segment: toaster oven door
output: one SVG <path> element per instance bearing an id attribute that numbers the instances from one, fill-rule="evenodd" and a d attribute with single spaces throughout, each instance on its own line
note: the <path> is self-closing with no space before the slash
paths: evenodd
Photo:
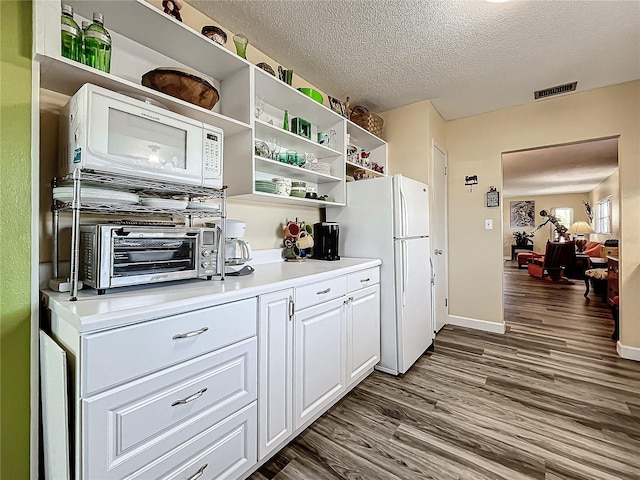
<path id="1" fill-rule="evenodd" d="M 132 236 L 120 236 L 114 233 L 112 240 L 111 287 L 133 285 L 183 279 L 198 277 L 198 233 L 188 233 L 183 236 L 167 236 L 160 234 L 149 233 Z"/>

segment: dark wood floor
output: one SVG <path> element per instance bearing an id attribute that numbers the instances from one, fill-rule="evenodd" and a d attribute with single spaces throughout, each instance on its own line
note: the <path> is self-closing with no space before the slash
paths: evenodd
<path id="1" fill-rule="evenodd" d="M 640 363 L 619 359 L 610 336 L 613 325 L 608 307 L 595 295 L 585 300 L 583 282 L 559 286 L 532 277 L 505 262 L 505 315 L 508 331 L 504 336 L 455 327 L 446 327 L 437 335 L 435 351 L 422 357 L 401 379 L 375 372 L 250 478 L 254 480 L 409 479 L 506 479 L 640 479 Z"/>

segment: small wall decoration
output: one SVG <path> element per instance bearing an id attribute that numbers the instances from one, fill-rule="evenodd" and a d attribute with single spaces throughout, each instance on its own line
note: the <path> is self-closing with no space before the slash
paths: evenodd
<path id="1" fill-rule="evenodd" d="M 489 207 L 498 207 L 500 204 L 500 200 L 499 193 L 495 187 L 494 186 L 490 186 L 490 190 L 487 192 L 486 197 L 486 206 Z"/>
<path id="2" fill-rule="evenodd" d="M 510 203 L 510 225 L 512 228 L 527 227 L 535 226 L 535 201 L 514 201 Z"/>
<path id="3" fill-rule="evenodd" d="M 311 140 L 311 124 L 307 121 L 301 118 L 295 117 L 291 121 L 291 131 L 296 134 L 300 136 L 304 137 Z"/>
<path id="4" fill-rule="evenodd" d="M 338 99 L 334 98 L 335 97 L 328 96 L 328 98 L 331 110 L 337 113 L 342 116 L 346 116 L 346 112 L 344 104 Z"/>

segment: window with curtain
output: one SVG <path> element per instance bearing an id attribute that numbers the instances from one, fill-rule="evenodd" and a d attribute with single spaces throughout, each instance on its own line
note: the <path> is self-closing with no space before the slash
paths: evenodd
<path id="1" fill-rule="evenodd" d="M 597 202 L 596 206 L 595 219 L 595 227 L 596 233 L 603 234 L 611 234 L 611 201 L 609 196 Z"/>
<path id="2" fill-rule="evenodd" d="M 555 207 L 551 209 L 551 213 L 557 218 L 560 223 L 568 229 L 572 225 L 573 221 L 573 208 L 569 207 Z M 555 241 L 559 240 L 559 235 L 554 226 L 551 224 L 552 233 L 552 237 Z"/>

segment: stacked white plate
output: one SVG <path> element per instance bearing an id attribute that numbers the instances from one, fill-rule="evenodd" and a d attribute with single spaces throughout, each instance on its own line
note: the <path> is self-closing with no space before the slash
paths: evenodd
<path id="1" fill-rule="evenodd" d="M 324 174 L 329 175 L 331 175 L 331 164 L 324 162 L 317 162 L 313 163 L 308 163 L 304 165 L 304 168 L 315 172 Z"/>
<path id="2" fill-rule="evenodd" d="M 154 198 L 150 197 L 148 198 L 142 198 L 141 201 L 143 205 L 154 208 L 173 209 L 183 209 L 187 208 L 188 201 L 184 200 L 164 199 L 160 198 Z"/>
<path id="3" fill-rule="evenodd" d="M 256 191 L 267 193 L 276 193 L 276 184 L 272 181 L 256 180 L 255 183 L 255 187 Z"/>
<path id="4" fill-rule="evenodd" d="M 196 201 L 192 201 L 188 202 L 187 208 L 197 210 L 216 211 L 220 210 L 220 205 L 216 204 L 207 203 Z"/>
<path id="5" fill-rule="evenodd" d="M 133 193 L 109 189 L 94 187 L 89 187 L 81 186 L 80 197 L 82 203 L 97 203 L 105 205 L 126 204 L 135 204 L 140 202 L 140 197 Z M 73 199 L 73 186 L 61 186 L 53 188 L 53 198 L 62 202 L 71 202 Z"/>

